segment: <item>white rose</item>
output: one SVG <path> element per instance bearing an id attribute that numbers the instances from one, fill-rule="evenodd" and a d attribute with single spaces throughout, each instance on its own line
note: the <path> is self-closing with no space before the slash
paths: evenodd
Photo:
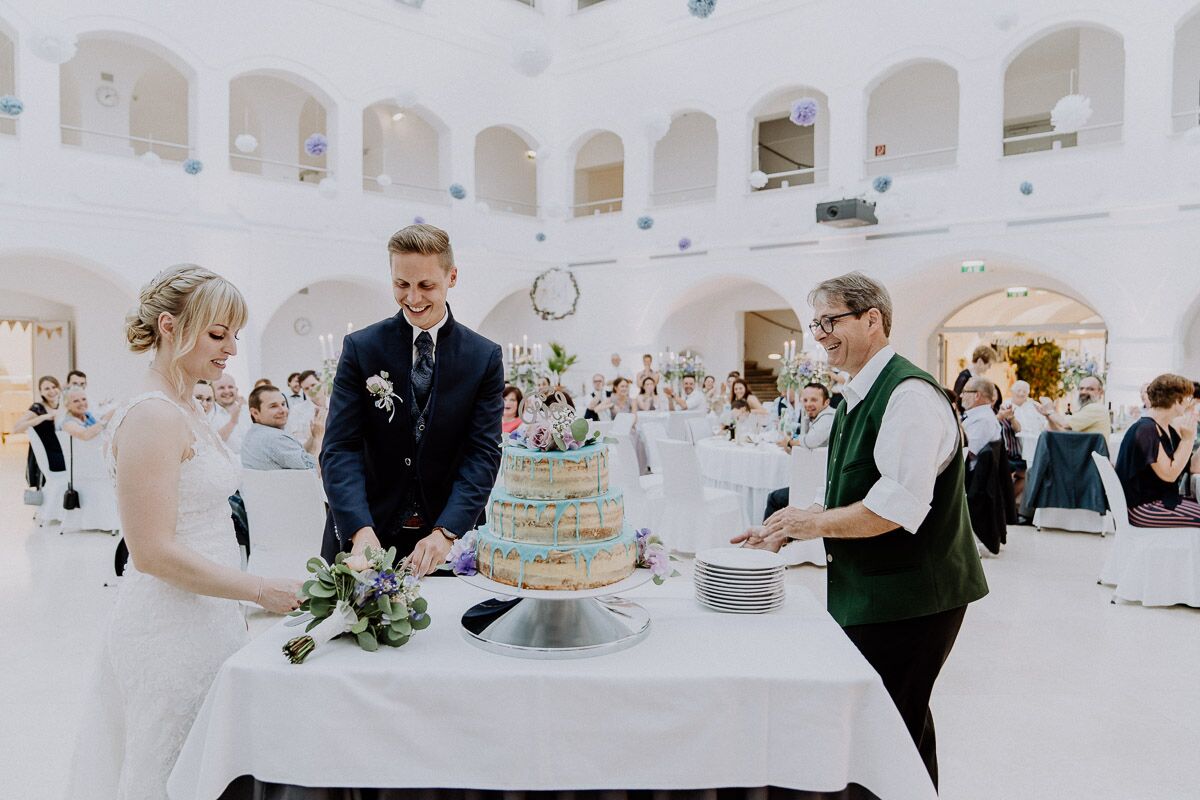
<path id="1" fill-rule="evenodd" d="M 367 379 L 366 385 L 369 391 L 373 393 L 381 393 L 386 392 L 386 383 L 383 378 L 376 376 L 372 376 Z"/>

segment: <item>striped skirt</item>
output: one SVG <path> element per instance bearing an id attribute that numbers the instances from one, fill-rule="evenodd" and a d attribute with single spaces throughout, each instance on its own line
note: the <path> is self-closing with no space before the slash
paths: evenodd
<path id="1" fill-rule="evenodd" d="M 1128 510 L 1129 521 L 1134 527 L 1155 528 L 1186 527 L 1200 527 L 1200 504 L 1191 499 L 1182 499 L 1174 509 L 1167 509 L 1161 500 L 1136 506 Z"/>

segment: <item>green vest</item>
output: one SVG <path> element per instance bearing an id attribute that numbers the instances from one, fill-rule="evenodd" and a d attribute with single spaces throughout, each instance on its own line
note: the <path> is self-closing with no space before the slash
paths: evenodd
<path id="1" fill-rule="evenodd" d="M 988 591 L 969 518 L 964 488 L 965 462 L 959 447 L 952 461 L 936 479 L 931 509 L 915 534 L 899 528 L 874 537 L 855 539 L 824 539 L 827 556 L 827 604 L 830 614 L 842 626 L 887 622 L 924 616 L 960 607 L 986 595 Z M 889 360 L 865 398 L 848 414 L 846 402 L 839 405 L 830 435 L 825 503 L 827 509 L 845 507 L 863 499 L 881 476 L 873 457 L 874 446 L 891 393 L 905 379 L 918 378 L 935 387 L 940 394 L 944 391 L 933 377 L 897 354 Z"/>

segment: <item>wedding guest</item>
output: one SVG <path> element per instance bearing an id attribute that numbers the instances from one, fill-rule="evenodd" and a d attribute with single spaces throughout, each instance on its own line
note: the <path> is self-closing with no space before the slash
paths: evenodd
<path id="1" fill-rule="evenodd" d="M 74 438 L 84 441 L 88 441 L 102 434 L 113 411 L 97 420 L 88 409 L 88 401 L 86 393 L 83 389 L 69 386 L 64 393 L 63 407 L 65 411 L 60 418 L 61 422 L 60 429 Z"/>
<path id="2" fill-rule="evenodd" d="M 506 436 L 519 428 L 523 422 L 519 416 L 520 406 L 524 399 L 523 394 L 518 387 L 510 385 L 505 387 L 503 393 L 502 432 Z"/>
<path id="3" fill-rule="evenodd" d="M 46 451 L 48 468 L 52 472 L 64 471 L 66 467 L 59 439 L 55 434 L 56 422 L 60 409 L 60 402 L 62 394 L 59 381 L 54 376 L 43 376 L 38 381 L 38 393 L 40 401 L 32 404 L 29 408 L 13 425 L 12 433 L 17 434 L 32 429 Z M 35 458 L 31 447 L 27 453 L 26 472 L 27 486 L 40 489 L 44 484 L 44 480 Z"/>
<path id="4" fill-rule="evenodd" d="M 193 393 L 193 399 L 198 403 L 206 418 L 211 418 L 215 404 L 214 392 L 210 383 L 205 380 L 200 380 L 196 382 Z"/>
<path id="5" fill-rule="evenodd" d="M 1026 519 L 1019 514 L 1027 473 L 1028 466 L 1023 454 L 1023 450 L 1018 434 L 1023 430 L 1021 422 L 1016 415 L 1016 406 L 1011 402 L 1004 402 L 996 413 L 997 419 L 1001 427 L 1002 439 L 1012 475 L 1014 503 L 1018 513 L 1017 520 L 1018 524 L 1026 524 Z"/>
<path id="6" fill-rule="evenodd" d="M 968 381 L 974 377 L 984 377 L 991 366 L 999 360 L 999 356 L 993 347 L 987 344 L 976 346 L 972 353 L 970 366 L 961 371 L 957 377 L 953 389 L 956 397 L 961 397 L 962 392 Z M 959 406 L 961 411 L 965 411 L 960 401 Z"/>
<path id="7" fill-rule="evenodd" d="M 1019 423 L 1019 427 L 1015 426 L 1018 432 L 1024 432 L 1038 434 L 1045 430 L 1047 424 L 1045 416 L 1038 411 L 1036 402 L 1030 401 L 1030 384 L 1023 380 L 1016 380 L 1010 388 L 1010 401 L 1014 420 Z"/>
<path id="8" fill-rule="evenodd" d="M 741 399 L 736 399 L 731 402 L 730 407 L 722 422 L 721 428 L 730 433 L 731 438 L 735 437 L 738 426 L 750 417 L 750 410 L 747 403 Z"/>
<path id="9" fill-rule="evenodd" d="M 613 382 L 613 392 L 610 399 L 612 404 L 608 410 L 611 419 L 622 413 L 636 413 L 636 404 L 630 395 L 631 384 L 628 378 L 620 377 Z"/>
<path id="10" fill-rule="evenodd" d="M 668 410 L 700 410 L 706 408 L 706 396 L 697 388 L 695 374 L 685 374 L 682 379 L 682 395 L 676 395 L 671 385 L 665 386 L 663 392 L 668 399 Z"/>
<path id="11" fill-rule="evenodd" d="M 85 373 L 79 370 L 73 369 L 67 373 L 66 380 L 66 389 L 77 388 L 86 390 L 87 386 L 87 377 Z"/>
<path id="12" fill-rule="evenodd" d="M 1002 428 L 992 405 L 997 395 L 997 389 L 989 379 L 976 377 L 968 380 L 959 394 L 959 400 L 965 410 L 963 423 L 968 451 L 968 469 L 972 469 L 980 452 L 992 442 L 1002 440 Z"/>
<path id="13" fill-rule="evenodd" d="M 656 384 L 661 381 L 661 376 L 659 372 L 653 368 L 653 357 L 649 354 L 642 355 L 643 369 L 637 373 L 635 380 L 639 387 L 643 386 L 646 378 L 652 378 Z"/>
<path id="14" fill-rule="evenodd" d="M 731 394 L 733 381 L 741 377 L 740 372 L 735 370 L 729 372 L 726 381 L 721 384 L 720 391 L 724 401 L 724 405 L 727 407 L 733 398 Z"/>
<path id="15" fill-rule="evenodd" d="M 213 411 L 212 426 L 233 453 L 239 453 L 242 441 L 251 424 L 248 414 L 243 413 L 245 401 L 238 391 L 237 383 L 231 375 L 225 373 L 212 383 L 216 406 Z"/>
<path id="16" fill-rule="evenodd" d="M 536 393 L 544 399 L 549 398 L 552 389 L 550 379 L 545 376 L 538 376 L 536 383 Z"/>
<path id="17" fill-rule="evenodd" d="M 262 386 L 268 386 L 272 385 L 271 380 L 267 378 L 261 378 L 256 380 L 252 388 L 258 388 Z"/>
<path id="18" fill-rule="evenodd" d="M 619 353 L 613 352 L 610 357 L 610 366 L 604 375 L 606 383 L 610 384 L 623 374 L 621 365 L 622 359 Z"/>
<path id="19" fill-rule="evenodd" d="M 714 375 L 709 374 L 704 377 L 701 385 L 701 389 L 704 395 L 707 408 L 710 414 L 718 414 L 724 409 L 725 399 L 722 391 L 718 391 L 716 384 L 716 380 Z"/>
<path id="20" fill-rule="evenodd" d="M 244 438 L 240 455 L 243 468 L 258 470 L 291 469 L 316 469 L 315 455 L 319 452 L 319 436 L 312 437 L 316 450 L 303 447 L 291 436 L 284 431 L 289 415 L 289 409 L 284 394 L 274 386 L 268 384 L 254 388 L 248 399 L 249 414 L 253 423 Z M 323 422 L 320 422 L 320 432 L 323 433 Z"/>
<path id="21" fill-rule="evenodd" d="M 588 404 L 585 413 L 585 419 L 598 421 L 609 418 L 608 412 L 612 405 L 610 398 L 612 391 L 606 388 L 605 377 L 602 373 L 596 373 L 592 380 L 593 389 L 588 396 Z"/>
<path id="22" fill-rule="evenodd" d="M 1083 433 L 1100 433 L 1107 437 L 1112 433 L 1110 416 L 1104 402 L 1104 389 L 1100 377 L 1089 375 L 1081 380 L 1078 387 L 1079 409 L 1071 415 L 1065 415 L 1055 410 L 1050 398 L 1043 398 L 1038 410 L 1045 417 L 1049 431 L 1071 431 Z"/>
<path id="23" fill-rule="evenodd" d="M 568 389 L 560 383 L 553 386 L 547 399 L 551 402 L 558 402 L 560 397 L 562 401 L 571 408 L 575 408 L 575 404 L 572 396 Z"/>
<path id="24" fill-rule="evenodd" d="M 747 383 L 742 378 L 735 378 L 731 384 L 731 405 L 734 400 L 743 400 L 752 413 L 763 414 L 769 414 L 768 410 L 764 407 L 759 399 L 751 391 Z"/>
<path id="25" fill-rule="evenodd" d="M 289 391 L 287 398 L 290 405 L 294 405 L 294 403 L 305 399 L 300 384 L 301 372 L 294 372 L 287 377 L 287 383 Z"/>
<path id="26" fill-rule="evenodd" d="M 304 399 L 296 402 L 291 408 L 285 432 L 299 442 L 305 450 L 315 454 L 320 452 L 319 444 L 313 447 L 314 425 L 319 426 L 323 435 L 324 428 L 327 423 L 328 411 L 328 399 L 319 377 L 315 371 L 307 370 L 299 373 L 300 391 Z"/>
<path id="27" fill-rule="evenodd" d="M 1123 438 L 1116 463 L 1116 470 L 1124 490 L 1130 523 L 1136 527 L 1200 527 L 1200 506 L 1195 499 L 1182 497 L 1179 490 L 1180 476 L 1200 472 L 1200 455 L 1193 455 L 1197 429 L 1197 411 L 1194 406 L 1192 381 L 1178 375 L 1164 374 L 1155 378 L 1146 389 L 1150 409 L 1128 429 Z"/>
<path id="28" fill-rule="evenodd" d="M 882 679 L 937 787 L 937 758 L 929 696 L 956 639 L 968 604 L 986 595 L 988 590 L 974 540 L 965 497 L 965 470 L 957 414 L 936 379 L 896 353 L 889 343 L 893 305 L 885 287 L 858 271 L 822 282 L 808 296 L 816 318 L 809 326 L 817 343 L 826 349 L 830 365 L 852 374 L 832 429 L 826 486 L 808 509 L 789 506 L 770 517 L 763 528 L 754 528 L 733 539 L 731 543 L 777 551 L 790 539 L 823 538 L 827 554 L 827 604 L 830 614 Z"/>
<path id="29" fill-rule="evenodd" d="M 828 388 L 821 384 L 813 382 L 806 385 L 802 391 L 800 401 L 803 412 L 800 421 L 800 429 L 797 437 L 784 440 L 781 444 L 790 454 L 792 448 L 799 446 L 810 450 L 827 446 L 835 415 L 835 411 L 830 404 L 831 397 Z M 779 508 L 787 505 L 786 498 Z"/>
<path id="30" fill-rule="evenodd" d="M 649 375 L 641 379 L 640 386 L 640 390 L 636 402 L 638 411 L 651 411 L 658 410 L 657 395 L 657 385 L 654 377 Z"/>

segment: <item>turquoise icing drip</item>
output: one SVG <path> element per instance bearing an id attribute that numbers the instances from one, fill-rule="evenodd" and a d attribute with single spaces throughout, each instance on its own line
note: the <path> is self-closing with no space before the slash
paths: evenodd
<path id="1" fill-rule="evenodd" d="M 501 520 L 497 534 L 498 538 L 515 539 L 518 520 L 533 510 L 536 521 L 540 524 L 543 515 L 551 505 L 555 506 L 553 525 L 553 541 L 556 545 L 560 540 L 560 524 L 567 507 L 575 507 L 576 541 L 581 540 L 581 504 L 595 504 L 598 510 L 600 525 L 604 525 L 605 507 L 612 503 L 623 504 L 623 493 L 619 490 L 612 490 L 602 495 L 585 498 L 537 500 L 516 497 L 500 491 L 492 491 L 493 519 Z M 502 504 L 508 504 L 512 507 L 511 521 L 507 535 L 503 523 Z M 601 541 L 606 542 L 619 538 L 619 534 Z M 491 528 L 492 522 L 486 527 Z"/>
<path id="2" fill-rule="evenodd" d="M 615 539 L 592 544 L 583 544 L 564 547 L 510 541 L 497 538 L 487 527 L 480 529 L 478 548 L 487 543 L 492 549 L 490 561 L 493 575 L 498 552 L 502 558 L 507 558 L 515 551 L 520 561 L 518 580 L 518 587 L 524 586 L 524 566 L 537 560 L 548 561 L 550 553 L 554 551 L 571 553 L 577 566 L 583 560 L 586 573 L 590 575 L 590 566 L 595 557 L 602 552 L 615 552 L 622 548 L 628 549 L 636 547 L 636 533 L 627 525 Z"/>

